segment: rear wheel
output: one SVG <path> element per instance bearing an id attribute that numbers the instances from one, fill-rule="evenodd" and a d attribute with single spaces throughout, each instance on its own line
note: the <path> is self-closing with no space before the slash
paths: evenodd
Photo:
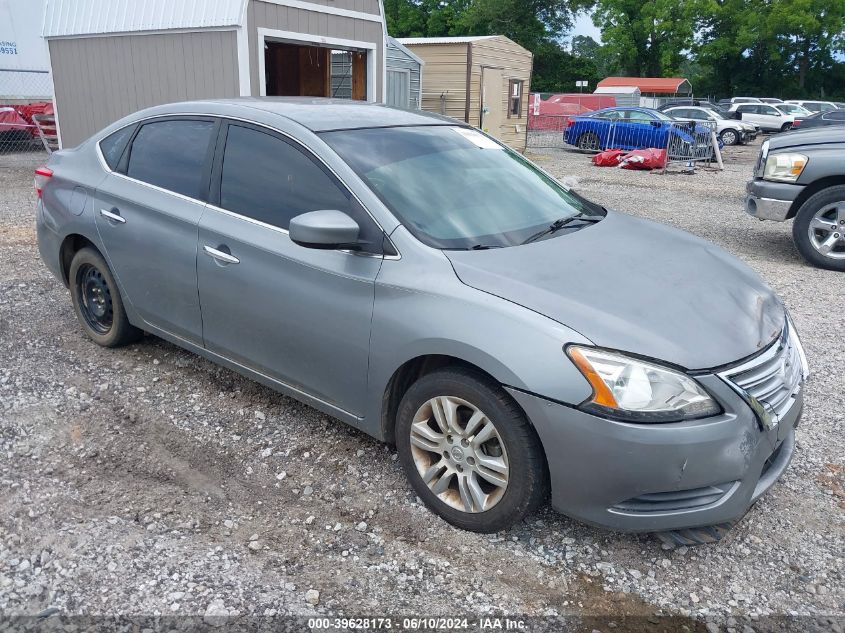
<path id="1" fill-rule="evenodd" d="M 794 124 L 790 123 L 785 123 L 781 128 L 780 132 L 785 132 L 791 130 Z"/>
<path id="2" fill-rule="evenodd" d="M 490 533 L 509 528 L 539 506 L 546 496 L 548 487 L 544 456 L 538 437 L 521 410 L 505 391 L 481 372 L 463 368 L 448 368 L 424 376 L 409 388 L 399 405 L 396 433 L 398 453 L 405 472 L 416 493 L 430 509 L 456 527 L 476 532 Z"/>
<path id="3" fill-rule="evenodd" d="M 740 134 L 736 130 L 732 129 L 724 129 L 720 135 L 722 142 L 725 146 L 730 146 L 735 145 L 739 142 L 740 138 Z"/>
<path id="4" fill-rule="evenodd" d="M 793 237 L 799 251 L 808 262 L 818 267 L 845 272 L 845 184 L 827 188 L 810 197 L 800 208 L 793 224 Z"/>
<path id="5" fill-rule="evenodd" d="M 79 321 L 88 336 L 99 345 L 106 347 L 118 347 L 141 339 L 143 332 L 129 323 L 116 283 L 102 255 L 93 248 L 85 247 L 75 254 L 70 265 L 69 276 L 73 306 Z"/>
<path id="6" fill-rule="evenodd" d="M 579 137 L 577 143 L 577 147 L 582 150 L 589 151 L 597 151 L 601 150 L 599 137 L 594 132 L 586 132 Z"/>

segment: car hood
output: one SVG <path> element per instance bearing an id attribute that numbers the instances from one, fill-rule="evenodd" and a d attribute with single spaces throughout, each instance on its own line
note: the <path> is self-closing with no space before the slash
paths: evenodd
<path id="1" fill-rule="evenodd" d="M 777 297 L 751 269 L 716 246 L 677 229 L 610 211 L 604 220 L 575 232 L 518 247 L 480 251 L 446 251 L 457 275 L 464 284 L 528 308 L 572 328 L 598 346 L 642 355 L 693 370 L 719 367 L 753 355 L 780 335 L 785 324 L 785 310 Z"/>

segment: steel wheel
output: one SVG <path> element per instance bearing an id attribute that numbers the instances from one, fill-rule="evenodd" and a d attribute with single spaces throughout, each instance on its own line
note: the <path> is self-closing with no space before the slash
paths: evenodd
<path id="1" fill-rule="evenodd" d="M 111 293 L 107 282 L 102 272 L 91 264 L 83 264 L 77 271 L 76 279 L 79 295 L 81 312 L 86 322 L 90 328 L 99 334 L 107 334 L 112 328 L 114 314 Z"/>
<path id="2" fill-rule="evenodd" d="M 420 407 L 414 416 L 410 432 L 411 453 L 418 473 L 434 495 L 451 507 L 467 513 L 484 513 L 496 506 L 502 498 L 508 486 L 509 464 L 505 445 L 495 426 L 485 413 L 469 402 L 455 397 L 441 396 L 429 400 Z"/>
<path id="3" fill-rule="evenodd" d="M 816 212 L 810 221 L 808 231 L 810 243 L 817 252 L 824 257 L 837 260 L 845 260 L 845 200 L 823 206 L 820 210 Z"/>

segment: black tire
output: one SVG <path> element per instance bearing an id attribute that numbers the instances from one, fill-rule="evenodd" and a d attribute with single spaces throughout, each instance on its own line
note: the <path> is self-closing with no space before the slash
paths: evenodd
<path id="1" fill-rule="evenodd" d="M 780 130 L 782 132 L 786 132 L 791 130 L 793 126 L 793 124 L 789 123 L 784 123 Z"/>
<path id="2" fill-rule="evenodd" d="M 408 389 L 399 405 L 396 426 L 396 441 L 400 461 L 415 492 L 432 511 L 456 527 L 478 533 L 492 533 L 507 529 L 538 508 L 548 495 L 548 478 L 545 457 L 539 438 L 520 408 L 501 387 L 480 371 L 461 367 L 451 367 L 423 376 Z M 415 415 L 429 401 L 442 395 L 466 401 L 482 411 L 498 433 L 508 465 L 507 484 L 498 501 L 488 510 L 474 513 L 457 509 L 443 501 L 424 482 L 415 461 L 410 438 Z M 456 489 L 458 477 L 452 477 L 452 483 Z"/>
<path id="3" fill-rule="evenodd" d="M 73 305 L 76 315 L 86 334 L 98 345 L 111 348 L 123 346 L 138 341 L 143 335 L 143 331 L 132 325 L 128 320 L 117 285 L 104 258 L 97 250 L 87 247 L 78 251 L 74 256 L 71 263 L 68 276 Z"/>
<path id="4" fill-rule="evenodd" d="M 797 248 L 807 262 L 817 267 L 841 272 L 845 272 L 845 257 L 839 259 L 826 256 L 819 252 L 813 244 L 810 235 L 810 227 L 815 215 L 829 205 L 839 202 L 845 206 L 845 185 L 838 185 L 823 189 L 808 199 L 801 207 L 797 213 L 793 224 L 793 238 Z M 839 235 L 845 242 L 845 226 L 832 221 L 830 234 Z M 836 253 L 845 256 L 844 246 L 837 246 Z M 837 230 L 833 231 L 833 226 L 838 226 Z"/>
<path id="5" fill-rule="evenodd" d="M 582 150 L 589 151 L 599 151 L 601 148 L 600 138 L 593 132 L 587 132 L 578 137 L 577 143 L 577 147 Z"/>
<path id="6" fill-rule="evenodd" d="M 726 146 L 731 146 L 740 143 L 741 135 L 739 131 L 734 129 L 729 128 L 722 131 L 720 135 L 722 142 Z"/>

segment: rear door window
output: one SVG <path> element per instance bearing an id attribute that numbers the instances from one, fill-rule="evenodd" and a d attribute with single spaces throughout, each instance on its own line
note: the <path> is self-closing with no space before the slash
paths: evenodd
<path id="1" fill-rule="evenodd" d="M 179 194 L 198 199 L 205 199 L 206 167 L 209 156 L 209 149 L 215 128 L 215 122 L 208 120 L 188 120 L 178 119 L 143 124 L 132 142 L 126 176 Z"/>
<path id="2" fill-rule="evenodd" d="M 111 170 L 116 170 L 125 149 L 135 130 L 135 125 L 130 125 L 113 133 L 104 139 L 100 141 L 100 149 L 104 159 Z"/>

